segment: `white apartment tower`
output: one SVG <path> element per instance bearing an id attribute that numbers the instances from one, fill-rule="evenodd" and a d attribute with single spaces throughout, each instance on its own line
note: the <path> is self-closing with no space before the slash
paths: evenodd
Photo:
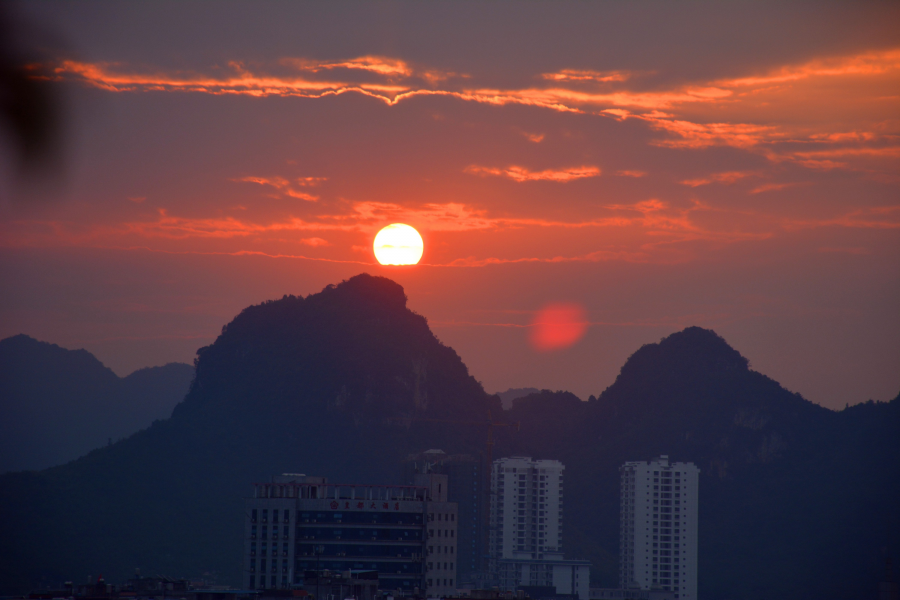
<path id="1" fill-rule="evenodd" d="M 512 457 L 495 460 L 491 477 L 492 499 L 492 556 L 498 559 L 542 559 L 544 553 L 562 553 L 561 535 L 563 502 L 563 464 L 554 460 L 535 460 L 525 457 Z"/>
<path id="2" fill-rule="evenodd" d="M 574 594 L 582 600 L 589 600 L 590 561 L 564 560 L 562 549 L 563 485 L 564 464 L 554 460 L 536 460 L 526 457 L 501 458 L 493 462 L 491 477 L 491 557 L 501 591 L 514 591 L 523 586 L 553 586 L 558 594 Z"/>
<path id="3" fill-rule="evenodd" d="M 699 469 L 693 463 L 670 463 L 666 454 L 647 462 L 628 462 L 620 468 L 621 478 L 620 523 L 620 588 L 649 590 L 655 588 L 673 592 L 675 598 L 693 600 L 697 599 L 697 533 Z"/>

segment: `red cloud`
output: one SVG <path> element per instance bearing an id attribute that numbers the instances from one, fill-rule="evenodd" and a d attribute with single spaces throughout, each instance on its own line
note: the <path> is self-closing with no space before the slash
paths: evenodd
<path id="1" fill-rule="evenodd" d="M 473 165 L 466 168 L 463 172 L 479 175 L 490 175 L 507 177 L 517 182 L 536 181 L 542 181 L 567 182 L 577 179 L 600 176 L 601 171 L 597 166 L 582 166 L 556 170 L 550 169 L 539 171 L 531 171 L 523 167 L 511 166 L 505 169 Z"/>
<path id="2" fill-rule="evenodd" d="M 739 180 L 757 174 L 750 172 L 731 171 L 722 173 L 712 174 L 704 178 L 691 179 L 681 181 L 680 184 L 696 187 L 709 184 L 715 182 L 727 184 L 732 184 Z"/>
<path id="3" fill-rule="evenodd" d="M 541 75 L 543 85 L 522 89 L 462 88 L 448 80 L 454 74 L 415 68 L 403 60 L 375 55 L 332 61 L 316 61 L 300 58 L 283 59 L 280 64 L 292 66 L 308 76 L 301 77 L 250 71 L 239 63 L 231 63 L 231 74 L 212 76 L 195 73 L 132 73 L 122 65 L 63 62 L 56 67 L 57 77 L 75 77 L 87 83 L 111 91 L 176 91 L 215 94 L 240 94 L 260 97 L 272 95 L 321 98 L 349 93 L 363 94 L 392 106 L 414 97 L 442 96 L 503 107 L 512 104 L 538 107 L 555 111 L 599 115 L 621 119 L 640 119 L 665 136 L 652 142 L 656 146 L 679 149 L 698 149 L 714 146 L 730 146 L 762 154 L 774 161 L 789 161 L 814 169 L 857 168 L 846 160 L 846 151 L 839 157 L 818 156 L 807 148 L 779 150 L 778 145 L 812 142 L 829 145 L 851 142 L 868 145 L 851 155 L 858 161 L 898 158 L 896 152 L 877 148 L 878 131 L 890 132 L 896 119 L 895 102 L 900 66 L 900 48 L 843 56 L 818 58 L 799 65 L 784 65 L 763 73 L 653 89 L 639 89 L 630 72 L 565 69 Z M 544 174 L 506 169 L 500 173 L 519 181 L 527 181 Z M 808 107 L 812 98 L 822 118 L 810 118 Z M 840 92 L 822 95 L 819 88 L 826 83 Z M 602 94 L 597 87 L 585 90 L 585 84 L 602 84 Z M 855 109 L 862 103 L 871 108 L 863 112 Z M 840 132 L 832 130 L 833 123 L 842 123 Z M 533 142 L 543 138 L 529 135 Z M 370 80 L 358 80 L 362 73 Z M 424 80 L 432 89 L 420 86 Z"/>
<path id="4" fill-rule="evenodd" d="M 306 186 L 314 186 L 327 179 L 322 177 L 306 177 L 293 180 L 293 182 L 281 177 L 263 177 L 247 176 L 233 179 L 233 181 L 254 183 L 275 188 L 279 193 L 291 197 L 313 202 L 317 201 L 320 197 L 293 189 L 293 185 Z"/>
<path id="5" fill-rule="evenodd" d="M 588 70 L 564 69 L 554 73 L 548 73 L 542 74 L 542 78 L 554 81 L 575 81 L 582 82 L 586 81 L 599 83 L 620 82 L 625 81 L 631 77 L 631 73 L 622 71 L 611 71 L 603 72 Z"/>

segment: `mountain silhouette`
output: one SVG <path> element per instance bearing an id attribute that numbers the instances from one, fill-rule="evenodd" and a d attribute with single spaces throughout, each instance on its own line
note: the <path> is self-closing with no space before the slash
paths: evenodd
<path id="1" fill-rule="evenodd" d="M 534 388 L 510 388 L 505 391 L 497 393 L 501 400 L 502 406 L 504 409 L 508 409 L 512 407 L 514 400 L 527 396 L 531 394 L 539 393 L 541 390 Z"/>
<path id="2" fill-rule="evenodd" d="M 886 552 L 896 553 L 900 530 L 900 485 L 890 474 L 900 474 L 900 396 L 889 403 L 870 402 L 835 412 L 812 403 L 749 368 L 748 361 L 712 331 L 691 327 L 641 348 L 627 360 L 615 382 L 597 397 L 579 405 L 566 394 L 545 392 L 518 399 L 507 417 L 523 423 L 516 440 L 504 437 L 497 450 L 562 460 L 567 465 L 565 537 L 569 550 L 591 559 L 605 584 L 614 584 L 618 544 L 619 468 L 627 460 L 646 460 L 664 453 L 674 460 L 694 462 L 701 470 L 699 498 L 699 594 L 706 598 L 849 598 L 875 583 Z"/>
<path id="3" fill-rule="evenodd" d="M 167 418 L 187 392 L 194 370 L 190 365 L 175 363 L 136 371 L 121 379 L 86 350 L 69 350 L 20 334 L 0 341 L 0 472 L 44 468 L 68 462 L 96 448 L 129 435 L 151 424 L 154 420 Z"/>
<path id="4" fill-rule="evenodd" d="M 108 580 L 122 579 L 136 569 L 178 576 L 208 576 L 222 583 L 239 584 L 243 503 L 252 483 L 284 471 L 323 475 L 335 482 L 399 482 L 401 460 L 408 454 L 439 447 L 450 453 L 480 453 L 486 432 L 484 427 L 415 421 L 413 417 L 486 421 L 488 414 L 521 423 L 520 431 L 500 427 L 494 456 L 519 455 L 559 459 L 567 466 L 563 548 L 570 558 L 590 558 L 595 584 L 617 586 L 619 466 L 627 460 L 646 460 L 661 453 L 700 466 L 700 594 L 705 598 L 836 598 L 853 596 L 878 581 L 884 553 L 897 551 L 900 397 L 889 403 L 866 403 L 836 413 L 813 404 L 749 368 L 747 361 L 712 331 L 690 327 L 632 354 L 613 385 L 585 403 L 569 393 L 544 391 L 517 399 L 508 412 L 472 378 L 458 355 L 432 335 L 424 318 L 408 310 L 402 287 L 384 278 L 361 275 L 304 298 L 290 296 L 247 308 L 226 326 L 214 344 L 198 351 L 195 381 L 172 417 L 69 464 L 37 472 L 0 475 L 0 594 L 103 572 Z"/>

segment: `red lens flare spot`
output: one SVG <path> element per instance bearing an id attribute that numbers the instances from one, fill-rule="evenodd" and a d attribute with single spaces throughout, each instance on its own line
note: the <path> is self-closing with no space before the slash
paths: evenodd
<path id="1" fill-rule="evenodd" d="M 535 349 L 542 351 L 558 350 L 569 347 L 582 338 L 588 326 L 585 311 L 580 305 L 571 303 L 556 303 L 545 306 L 537 313 L 531 327 L 530 342 Z"/>

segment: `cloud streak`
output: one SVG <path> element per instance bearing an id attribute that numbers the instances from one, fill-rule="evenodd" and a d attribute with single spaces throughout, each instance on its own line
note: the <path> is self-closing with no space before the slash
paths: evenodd
<path id="1" fill-rule="evenodd" d="M 467 173 L 484 176 L 498 176 L 505 177 L 517 182 L 542 181 L 548 181 L 564 183 L 579 179 L 601 176 L 601 169 L 595 166 L 582 166 L 559 169 L 548 169 L 540 171 L 532 171 L 520 166 L 512 166 L 505 168 L 499 168 L 471 165 L 463 171 Z"/>
<path id="2" fill-rule="evenodd" d="M 240 182 L 252 183 L 273 188 L 278 192 L 277 196 L 286 196 L 311 202 L 315 202 L 319 200 L 319 196 L 313 195 L 303 191 L 297 190 L 296 186 L 304 187 L 317 185 L 327 179 L 322 177 L 307 177 L 290 180 L 280 177 L 268 177 L 246 176 L 244 177 L 235 178 L 231 181 Z"/>
<path id="3" fill-rule="evenodd" d="M 621 120 L 637 119 L 665 135 L 653 141 L 656 146 L 675 149 L 700 149 L 715 146 L 729 146 L 762 153 L 775 161 L 791 160 L 805 167 L 820 169 L 846 168 L 846 161 L 813 156 L 826 150 L 795 149 L 775 151 L 772 146 L 791 143 L 874 144 L 883 136 L 877 129 L 896 116 L 896 91 L 900 78 L 900 48 L 843 56 L 818 58 L 799 65 L 783 65 L 762 73 L 667 87 L 652 87 L 652 74 L 640 77 L 626 71 L 599 71 L 569 68 L 539 75 L 540 85 L 522 88 L 467 87 L 468 76 L 415 67 L 397 58 L 370 56 L 328 61 L 284 57 L 279 64 L 290 72 L 257 68 L 253 72 L 240 62 L 231 62 L 227 74 L 214 76 L 197 73 L 136 72 L 121 64 L 64 61 L 55 66 L 56 77 L 74 79 L 111 92 L 157 91 L 321 98 L 349 93 L 363 94 L 392 106 L 410 99 L 440 96 L 501 107 L 514 104 L 537 107 L 554 111 L 596 115 Z M 856 159 L 898 159 L 896 151 L 874 147 L 846 148 Z M 809 121 L 807 108 L 810 95 L 831 115 L 818 121 Z M 857 122 L 852 131 L 831 131 L 833 123 Z M 861 115 L 854 107 L 861 102 L 883 107 Z M 821 85 L 839 85 L 840 92 L 822 95 L 818 90 Z"/>

